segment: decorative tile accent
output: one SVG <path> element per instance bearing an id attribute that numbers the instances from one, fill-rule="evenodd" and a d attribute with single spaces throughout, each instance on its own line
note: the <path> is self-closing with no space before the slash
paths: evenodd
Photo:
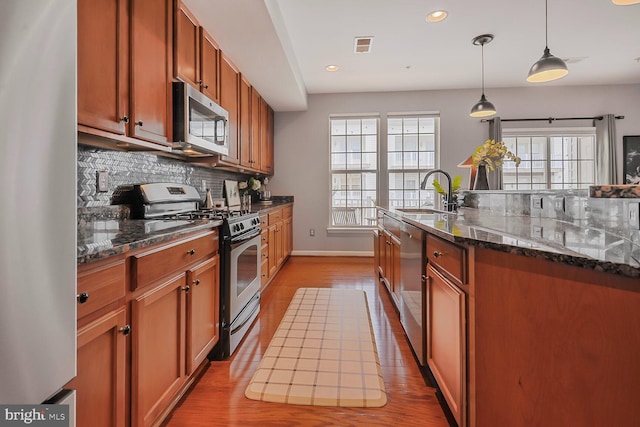
<path id="1" fill-rule="evenodd" d="M 351 289 L 300 288 L 294 296 L 260 363 L 244 395 L 249 399 L 283 403 L 319 406 L 365 407 L 382 407 L 387 401 L 381 369 L 364 291 Z"/>
<path id="2" fill-rule="evenodd" d="M 241 181 L 248 179 L 248 175 L 192 165 L 186 162 L 145 152 L 126 152 L 109 150 L 87 146 L 79 145 L 78 150 L 77 173 L 78 177 L 77 202 L 79 208 L 103 206 L 110 205 L 113 192 L 118 185 L 158 182 L 171 182 L 190 185 L 196 188 L 204 199 L 205 195 L 201 190 L 201 181 L 206 180 L 206 186 L 211 189 L 213 198 L 223 198 L 223 183 L 225 179 Z M 104 193 L 96 193 L 96 172 L 105 170 L 109 173 L 109 190 Z"/>

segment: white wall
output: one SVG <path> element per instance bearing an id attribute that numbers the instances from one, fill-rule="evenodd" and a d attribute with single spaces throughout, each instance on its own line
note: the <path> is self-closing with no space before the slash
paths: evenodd
<path id="1" fill-rule="evenodd" d="M 268 186 L 274 195 L 295 195 L 293 242 L 294 253 L 372 253 L 372 233 L 345 235 L 326 234 L 330 218 L 330 194 L 328 116 L 337 113 L 380 113 L 383 123 L 388 112 L 423 111 L 438 111 L 441 117 L 440 150 L 440 166 L 454 175 L 459 174 L 466 178 L 467 172 L 455 166 L 466 158 L 488 137 L 488 124 L 469 117 L 469 109 L 479 100 L 480 92 L 475 90 L 462 90 L 378 93 L 332 94 L 309 95 L 307 112 L 275 113 L 275 175 Z M 485 92 L 496 107 L 502 119 L 540 117 L 588 117 L 606 114 L 624 115 L 625 119 L 617 121 L 619 177 L 622 176 L 622 135 L 640 135 L 640 85 L 614 85 L 610 86 L 577 86 L 573 87 L 541 86 L 521 88 L 490 89 Z M 549 127 L 547 122 L 529 123 L 503 123 L 503 127 Z M 569 122 L 554 122 L 554 127 L 592 126 L 591 121 Z M 315 238 L 308 235 L 311 228 L 316 230 Z M 386 128 L 381 124 L 381 138 Z"/>

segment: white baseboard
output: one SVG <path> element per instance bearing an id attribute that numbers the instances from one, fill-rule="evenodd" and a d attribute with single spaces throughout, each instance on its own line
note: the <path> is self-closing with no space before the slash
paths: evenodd
<path id="1" fill-rule="evenodd" d="M 373 257 L 374 255 L 373 251 L 313 251 L 299 250 L 295 250 L 290 254 L 293 256 L 329 256 L 364 257 Z"/>

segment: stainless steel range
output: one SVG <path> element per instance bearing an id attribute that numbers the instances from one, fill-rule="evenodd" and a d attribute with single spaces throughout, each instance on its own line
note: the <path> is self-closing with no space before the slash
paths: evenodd
<path id="1" fill-rule="evenodd" d="M 155 219 L 164 221 L 171 220 L 180 221 L 198 219 L 223 220 L 220 232 L 221 282 L 221 323 L 220 340 L 209 355 L 210 360 L 220 360 L 228 358 L 235 350 L 258 315 L 260 308 L 260 290 L 261 232 L 259 214 L 238 210 L 197 209 L 202 201 L 197 189 L 189 185 L 169 183 L 154 183 L 119 186 L 113 194 L 112 204 L 129 204 L 132 219 Z"/>

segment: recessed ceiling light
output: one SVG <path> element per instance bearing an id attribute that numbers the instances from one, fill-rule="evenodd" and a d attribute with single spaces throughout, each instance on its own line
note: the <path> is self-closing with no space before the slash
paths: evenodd
<path id="1" fill-rule="evenodd" d="M 325 68 L 326 71 L 330 72 L 334 72 L 339 70 L 339 66 L 335 65 L 327 65 Z"/>
<path id="2" fill-rule="evenodd" d="M 442 10 L 431 11 L 427 16 L 426 19 L 427 22 L 431 22 L 433 23 L 442 21 L 447 18 L 448 14 L 446 11 Z"/>
<path id="3" fill-rule="evenodd" d="M 617 5 L 631 5 L 635 4 L 640 3 L 640 0 L 612 0 L 612 4 L 613 3 Z"/>

